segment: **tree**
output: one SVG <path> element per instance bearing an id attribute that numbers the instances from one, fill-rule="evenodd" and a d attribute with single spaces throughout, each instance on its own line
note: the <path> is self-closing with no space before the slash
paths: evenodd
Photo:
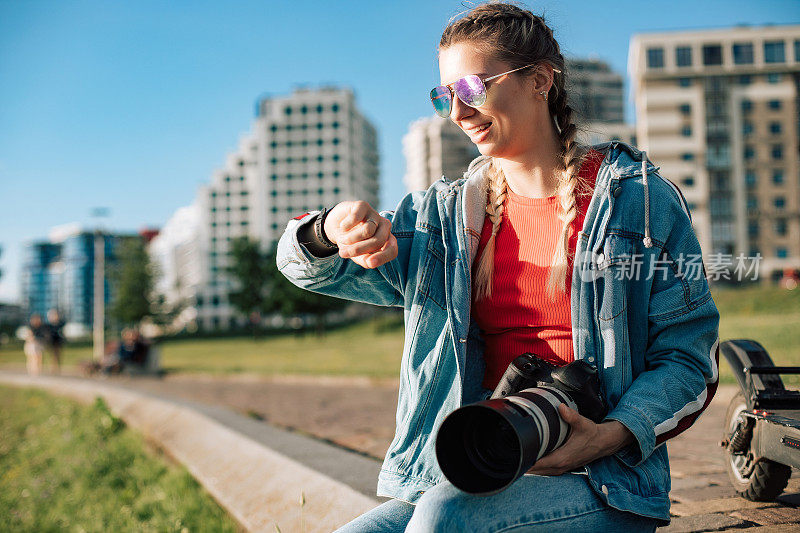
<path id="1" fill-rule="evenodd" d="M 273 280 L 270 293 L 269 305 L 271 309 L 286 317 L 308 314 L 313 315 L 315 319 L 317 334 L 323 334 L 325 329 L 325 319 L 330 312 L 341 309 L 349 303 L 345 300 L 320 294 L 296 287 L 278 271 L 276 261 L 277 251 L 275 247 L 267 256 L 271 271 L 270 278 Z"/>
<path id="2" fill-rule="evenodd" d="M 260 313 L 265 311 L 266 300 L 265 295 L 270 284 L 271 276 L 269 269 L 269 263 L 261 250 L 258 242 L 245 236 L 231 240 L 230 256 L 231 262 L 227 272 L 234 278 L 234 286 L 228 295 L 229 302 L 241 313 L 249 319 L 255 336 L 260 318 Z"/>
<path id="3" fill-rule="evenodd" d="M 116 286 L 115 296 L 108 314 L 124 326 L 134 326 L 139 324 L 144 318 L 152 315 L 152 309 L 151 305 L 154 285 L 154 269 L 143 239 L 136 237 L 124 239 L 120 244 L 115 266 L 109 270 L 109 280 Z"/>
<path id="4" fill-rule="evenodd" d="M 255 332 L 256 322 L 251 318 L 260 318 L 261 314 L 278 313 L 286 317 L 308 314 L 314 315 L 318 333 L 323 333 L 325 324 L 325 318 L 328 313 L 346 306 L 346 301 L 310 292 L 296 287 L 279 272 L 276 263 L 276 248 L 268 252 L 262 252 L 258 242 L 245 237 L 233 240 L 231 246 L 231 266 L 227 269 L 235 281 L 234 288 L 229 294 L 230 303 L 244 315 L 250 317 Z"/>

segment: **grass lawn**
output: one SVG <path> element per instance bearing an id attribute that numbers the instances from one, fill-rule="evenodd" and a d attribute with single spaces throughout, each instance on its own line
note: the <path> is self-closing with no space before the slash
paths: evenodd
<path id="1" fill-rule="evenodd" d="M 139 434 L 127 429 L 122 421 L 114 417 L 100 400 L 90 407 L 36 390 L 0 386 L 0 400 L 4 408 L 0 411 L 0 522 L 4 531 L 238 531 L 238 526 L 197 483 L 186 470 L 169 462 L 157 452 L 149 448 Z"/>
<path id="2" fill-rule="evenodd" d="M 247 337 L 216 339 L 191 339 L 167 341 L 161 344 L 162 364 L 169 372 L 204 372 L 222 374 L 242 373 L 273 374 L 344 375 L 380 377 L 398 377 L 404 332 L 401 325 L 394 327 L 384 318 L 331 331 L 321 338 L 310 332 L 302 336 L 288 335 L 267 337 L 257 340 Z M 744 290 L 715 289 L 714 298 L 721 313 L 720 336 L 722 340 L 734 338 L 751 338 L 763 344 L 778 365 L 800 365 L 800 290 L 791 291 L 759 287 Z M 16 368 L 24 371 L 24 358 L 20 347 L 0 349 L 0 368 Z M 66 346 L 65 356 L 68 366 L 91 357 L 91 348 Z M 733 384 L 733 379 L 725 362 L 720 362 L 722 380 Z"/>

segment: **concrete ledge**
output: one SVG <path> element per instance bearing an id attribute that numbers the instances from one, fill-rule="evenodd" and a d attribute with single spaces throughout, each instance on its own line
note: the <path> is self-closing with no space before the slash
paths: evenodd
<path id="1" fill-rule="evenodd" d="M 103 398 L 114 413 L 161 447 L 183 465 L 241 525 L 250 531 L 276 531 L 275 525 L 282 531 L 329 532 L 375 506 L 378 502 L 329 477 L 319 473 L 270 449 L 187 407 L 92 380 L 81 380 L 47 376 L 33 377 L 0 372 L 0 383 L 23 387 L 36 387 L 89 404 L 98 396 Z M 301 493 L 305 499 L 305 505 L 301 507 Z"/>

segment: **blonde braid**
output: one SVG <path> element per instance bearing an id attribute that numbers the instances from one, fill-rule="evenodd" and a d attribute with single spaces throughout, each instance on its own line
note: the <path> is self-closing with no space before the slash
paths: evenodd
<path id="1" fill-rule="evenodd" d="M 494 256 L 496 237 L 501 225 L 507 190 L 507 184 L 505 176 L 501 169 L 495 165 L 494 160 L 486 175 L 488 194 L 488 201 L 485 210 L 492 224 L 492 233 L 481 255 L 475 277 L 475 284 L 474 291 L 476 300 L 480 300 L 491 296 L 494 265 Z"/>

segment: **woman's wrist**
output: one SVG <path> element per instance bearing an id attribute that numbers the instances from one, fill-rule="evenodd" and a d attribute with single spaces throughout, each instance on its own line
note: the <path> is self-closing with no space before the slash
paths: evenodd
<path id="1" fill-rule="evenodd" d="M 602 434 L 601 438 L 604 445 L 603 447 L 608 451 L 607 455 L 612 455 L 629 445 L 634 443 L 636 439 L 629 429 L 620 422 L 615 420 L 612 420 L 598 424 Z"/>

